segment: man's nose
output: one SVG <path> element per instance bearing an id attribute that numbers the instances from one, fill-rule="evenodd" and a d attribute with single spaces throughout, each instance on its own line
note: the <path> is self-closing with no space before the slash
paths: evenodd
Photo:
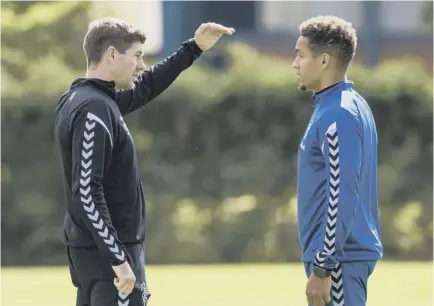
<path id="1" fill-rule="evenodd" d="M 144 63 L 142 59 L 139 63 L 137 68 L 139 69 L 137 70 L 144 71 L 146 69 L 146 65 Z"/>

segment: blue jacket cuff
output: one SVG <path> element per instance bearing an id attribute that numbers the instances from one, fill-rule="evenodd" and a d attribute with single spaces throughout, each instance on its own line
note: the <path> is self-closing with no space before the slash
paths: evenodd
<path id="1" fill-rule="evenodd" d="M 314 265 L 330 271 L 334 269 L 338 263 L 335 257 L 334 256 L 323 251 L 319 251 L 314 257 Z"/>

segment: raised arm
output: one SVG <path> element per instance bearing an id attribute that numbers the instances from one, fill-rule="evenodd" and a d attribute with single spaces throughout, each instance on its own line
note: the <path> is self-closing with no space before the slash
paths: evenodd
<path id="1" fill-rule="evenodd" d="M 194 38 L 185 41 L 177 51 L 171 55 L 144 72 L 135 83 L 135 88 L 128 90 L 122 90 L 117 93 L 117 104 L 123 116 L 134 111 L 143 106 L 154 99 L 170 86 L 181 73 L 192 65 L 197 58 L 205 51 L 211 48 L 219 40 L 222 35 L 232 35 L 235 31 L 234 29 L 225 27 L 221 25 L 213 23 L 200 24 L 200 27 L 196 30 Z"/>
<path id="2" fill-rule="evenodd" d="M 87 101 L 75 114 L 71 123 L 72 135 L 73 180 L 72 185 L 73 206 L 72 211 L 74 218 L 81 221 L 92 234 L 93 238 L 100 250 L 106 257 L 109 263 L 113 266 L 119 265 L 127 261 L 125 250 L 122 244 L 118 239 L 116 231 L 113 226 L 104 195 L 103 180 L 111 162 L 111 155 L 113 147 L 113 133 L 110 121 L 109 111 L 102 101 Z"/>
<path id="3" fill-rule="evenodd" d="M 202 51 L 197 45 L 193 38 L 184 42 L 176 52 L 154 65 L 144 72 L 142 74 L 135 83 L 134 89 L 117 91 L 117 103 L 121 113 L 125 115 L 134 111 L 143 106 L 154 99 L 170 86 L 181 73 L 192 65 L 195 60 L 201 55 Z"/>
<path id="4" fill-rule="evenodd" d="M 314 264 L 327 270 L 332 270 L 338 262 L 335 257 L 343 254 L 343 246 L 348 237 L 353 224 L 356 212 L 359 206 L 359 180 L 362 156 L 362 140 L 359 126 L 357 120 L 351 113 L 344 109 L 337 109 L 327 112 L 320 121 L 318 130 L 320 143 L 324 157 L 326 166 L 328 192 L 327 197 L 327 210 L 326 225 L 323 250 L 317 253 L 314 259 Z"/>

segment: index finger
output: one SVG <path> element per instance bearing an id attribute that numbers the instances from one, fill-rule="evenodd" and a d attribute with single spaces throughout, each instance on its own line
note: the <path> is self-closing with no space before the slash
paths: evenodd
<path id="1" fill-rule="evenodd" d="M 235 29 L 233 28 L 229 28 L 219 24 L 211 23 L 210 26 L 211 30 L 216 31 L 218 31 L 226 34 L 231 35 L 235 32 Z"/>

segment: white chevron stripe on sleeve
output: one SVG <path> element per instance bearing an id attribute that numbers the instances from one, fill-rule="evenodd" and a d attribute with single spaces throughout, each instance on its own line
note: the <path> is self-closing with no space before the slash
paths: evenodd
<path id="1" fill-rule="evenodd" d="M 118 293 L 118 306 L 128 306 L 129 304 L 129 296 L 120 292 L 119 290 Z"/>
<path id="2" fill-rule="evenodd" d="M 89 112 L 87 115 L 88 120 L 86 123 L 86 130 L 84 131 L 92 131 L 95 126 L 95 122 L 92 121 L 95 121 L 102 125 L 107 132 L 108 133 L 111 145 L 113 148 L 113 141 L 112 136 L 108 128 L 104 122 L 97 116 Z M 86 138 L 86 133 L 85 136 Z M 88 143 L 87 145 L 89 145 Z M 93 143 L 92 144 L 93 146 Z"/>
<path id="3" fill-rule="evenodd" d="M 331 294 L 332 304 L 334 306 L 344 306 L 344 291 L 343 278 L 342 269 L 340 264 L 339 263 L 332 272 L 331 278 L 332 282 Z"/>
<path id="4" fill-rule="evenodd" d="M 102 120 L 96 116 L 90 113 L 88 113 L 84 131 L 81 156 L 82 158 L 81 162 L 80 181 L 80 196 L 81 202 L 86 213 L 93 226 L 97 231 L 99 236 L 101 237 L 108 248 L 119 260 L 124 261 L 125 259 L 125 253 L 116 243 L 113 236 L 109 232 L 108 228 L 105 224 L 94 203 L 90 191 L 91 191 L 90 182 L 90 175 L 92 171 L 92 161 L 96 122 L 100 123 L 107 131 L 110 137 L 111 144 L 113 144 L 110 132 Z M 126 304 L 118 305 L 128 306 L 128 300 Z"/>
<path id="5" fill-rule="evenodd" d="M 324 249 L 316 254 L 314 260 L 316 265 L 323 267 L 325 258 L 328 255 L 334 255 L 336 250 L 336 236 L 337 218 L 339 203 L 340 168 L 339 165 L 339 140 L 336 121 L 327 128 L 326 137 L 328 145 L 328 155 L 324 158 L 328 158 L 330 167 L 329 190 L 327 215 L 326 228 L 326 233 L 324 239 Z M 334 306 L 344 306 L 344 290 L 340 263 L 332 270 L 332 300 Z"/>

